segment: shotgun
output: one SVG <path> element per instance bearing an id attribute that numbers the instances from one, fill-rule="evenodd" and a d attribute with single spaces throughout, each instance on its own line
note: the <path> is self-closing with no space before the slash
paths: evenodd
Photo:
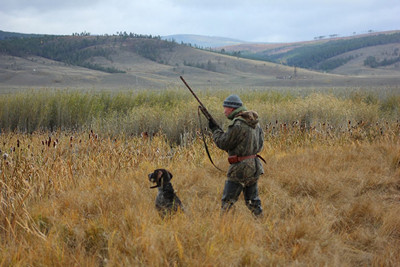
<path id="1" fill-rule="evenodd" d="M 197 96 L 187 83 L 181 75 L 180 78 L 185 85 L 189 90 L 198 102 L 199 104 L 199 108 L 207 119 L 210 121 L 211 121 L 216 125 L 217 125 L 219 129 L 221 129 L 218 124 L 208 111 L 206 108 Z"/>
<path id="2" fill-rule="evenodd" d="M 218 128 L 219 129 L 221 129 L 215 120 L 210 114 L 206 108 L 202 103 L 200 100 L 187 83 L 181 75 L 180 78 L 198 102 L 199 104 L 199 110 L 201 110 L 204 115 L 208 120 L 213 122 Z M 205 137 L 203 130 L 201 126 L 200 112 L 198 112 L 200 127 L 201 128 L 202 138 L 206 152 L 210 161 L 215 168 L 223 172 L 225 172 L 217 166 L 215 164 L 213 161 L 209 151 Z"/>

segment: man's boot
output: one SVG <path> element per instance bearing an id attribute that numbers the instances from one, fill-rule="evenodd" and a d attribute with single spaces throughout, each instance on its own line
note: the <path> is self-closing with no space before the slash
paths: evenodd
<path id="1" fill-rule="evenodd" d="M 237 201 L 240 194 L 243 189 L 243 187 L 241 184 L 230 181 L 226 181 L 221 202 L 222 202 L 221 207 L 221 214 L 223 214 L 230 210 L 234 203 Z"/>
<path id="2" fill-rule="evenodd" d="M 253 184 L 245 187 L 243 191 L 244 193 L 245 201 L 246 205 L 256 217 L 262 217 L 263 209 L 262 211 L 261 201 L 258 194 L 258 187 L 257 182 Z"/>

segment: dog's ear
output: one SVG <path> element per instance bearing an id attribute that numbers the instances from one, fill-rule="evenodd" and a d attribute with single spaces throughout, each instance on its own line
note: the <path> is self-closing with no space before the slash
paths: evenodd
<path id="1" fill-rule="evenodd" d="M 171 173 L 168 171 L 167 171 L 170 177 L 170 181 L 171 180 L 173 176 L 172 173 Z"/>
<path id="2" fill-rule="evenodd" d="M 162 170 L 157 170 L 157 174 L 156 179 L 158 182 L 163 174 Z"/>
<path id="3" fill-rule="evenodd" d="M 163 171 L 161 170 L 157 170 L 157 179 L 156 177 L 157 185 L 158 187 L 163 186 L 164 179 L 162 179 L 163 173 Z"/>

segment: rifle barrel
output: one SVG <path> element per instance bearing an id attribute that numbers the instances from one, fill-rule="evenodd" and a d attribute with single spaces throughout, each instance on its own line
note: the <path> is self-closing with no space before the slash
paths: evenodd
<path id="1" fill-rule="evenodd" d="M 182 81 L 190 91 L 195 98 L 204 109 L 205 109 L 205 107 L 197 96 L 190 87 L 181 75 L 180 78 Z"/>
<path id="2" fill-rule="evenodd" d="M 220 128 L 216 121 L 215 120 L 211 115 L 203 104 L 200 100 L 187 83 L 181 75 L 180 78 L 182 81 L 190 91 L 195 98 L 198 102 L 200 105 L 199 107 L 202 112 L 207 119 L 211 121 Z"/>

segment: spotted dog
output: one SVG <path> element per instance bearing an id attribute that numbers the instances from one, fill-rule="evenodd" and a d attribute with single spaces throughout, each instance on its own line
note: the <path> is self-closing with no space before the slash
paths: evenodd
<path id="1" fill-rule="evenodd" d="M 150 182 L 155 183 L 155 185 L 149 188 L 158 188 L 158 192 L 155 203 L 155 206 L 161 217 L 163 218 L 168 215 L 171 215 L 179 210 L 184 211 L 184 209 L 181 201 L 174 191 L 173 187 L 170 181 L 173 176 L 170 172 L 164 169 L 157 169 L 153 171 L 155 172 L 149 174 L 148 178 Z"/>

